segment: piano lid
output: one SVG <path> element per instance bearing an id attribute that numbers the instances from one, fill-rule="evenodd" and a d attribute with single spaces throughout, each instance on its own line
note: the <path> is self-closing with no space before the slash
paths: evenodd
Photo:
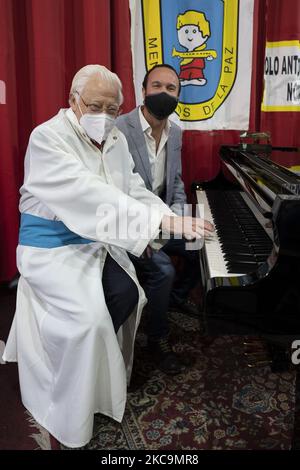
<path id="1" fill-rule="evenodd" d="M 272 147 L 271 152 L 265 156 L 270 159 L 275 163 L 296 174 L 300 177 L 300 148 L 292 147 Z"/>
<path id="2" fill-rule="evenodd" d="M 268 216 L 268 212 L 272 207 L 277 195 L 300 195 L 300 163 L 300 152 L 297 148 L 279 147 L 272 147 L 269 145 L 259 145 L 243 144 L 236 146 L 223 146 L 221 149 L 221 157 L 230 171 L 235 177 L 241 185 L 257 203 L 259 198 L 259 204 L 265 216 Z"/>

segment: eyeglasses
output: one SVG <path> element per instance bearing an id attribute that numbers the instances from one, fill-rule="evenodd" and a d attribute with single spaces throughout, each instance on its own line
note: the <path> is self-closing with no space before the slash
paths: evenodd
<path id="1" fill-rule="evenodd" d="M 76 90 L 76 92 L 81 99 L 84 104 L 88 109 L 90 114 L 97 114 L 105 112 L 109 115 L 113 116 L 117 115 L 119 110 L 119 106 L 115 105 L 108 105 L 110 106 L 100 105 L 95 103 L 91 103 L 89 104 L 85 102 L 80 94 Z"/>

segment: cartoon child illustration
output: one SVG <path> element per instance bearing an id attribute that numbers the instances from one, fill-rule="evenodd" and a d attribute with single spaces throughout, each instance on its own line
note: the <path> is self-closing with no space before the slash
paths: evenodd
<path id="1" fill-rule="evenodd" d="M 218 56 L 215 50 L 206 50 L 206 42 L 211 35 L 210 28 L 210 24 L 203 12 L 188 10 L 183 14 L 179 14 L 177 18 L 177 30 L 179 43 L 189 51 L 185 52 L 176 51 L 174 47 L 172 56 L 177 56 L 183 58 L 180 64 L 180 72 L 179 76 L 182 86 L 189 85 L 196 85 L 201 86 L 205 85 L 207 81 L 204 75 L 205 59 L 212 60 Z"/>

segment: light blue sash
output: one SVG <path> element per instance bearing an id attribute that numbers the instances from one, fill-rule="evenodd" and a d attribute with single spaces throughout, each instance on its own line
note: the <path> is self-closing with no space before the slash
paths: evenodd
<path id="1" fill-rule="evenodd" d="M 93 242 L 93 240 L 83 238 L 71 231 L 65 226 L 63 222 L 59 221 L 50 220 L 29 214 L 25 213 L 21 213 L 21 219 L 19 235 L 19 244 L 22 245 L 43 248 L 54 248 L 72 244 L 87 244 Z"/>

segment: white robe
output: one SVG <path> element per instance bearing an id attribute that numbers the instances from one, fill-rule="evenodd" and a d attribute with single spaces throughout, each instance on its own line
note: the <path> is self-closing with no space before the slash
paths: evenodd
<path id="1" fill-rule="evenodd" d="M 159 227 L 163 213 L 172 214 L 169 208 L 158 198 L 146 189 L 140 176 L 132 171 L 133 163 L 125 137 L 115 127 L 111 132 L 104 146 L 102 154 L 89 140 L 73 112 L 69 109 L 60 111 L 55 117 L 35 129 L 30 138 L 25 160 L 25 177 L 21 192 L 20 211 L 46 219 L 62 221 L 71 231 L 94 242 L 87 244 L 76 244 L 51 248 L 41 248 L 19 245 L 17 251 L 17 263 L 21 275 L 18 287 L 16 312 L 3 357 L 4 361 L 18 361 L 20 384 L 23 403 L 37 421 L 62 443 L 70 447 L 84 446 L 92 437 L 94 413 L 99 412 L 118 421 L 122 420 L 126 402 L 126 391 L 132 368 L 134 340 L 142 309 L 146 300 L 126 251 L 139 256 L 159 232 Z M 136 309 L 116 335 L 105 301 L 102 286 L 102 271 L 107 251 L 124 268 L 138 286 L 139 301 Z M 130 237 L 107 237 L 106 223 L 127 221 L 131 211 L 139 210 L 139 221 L 143 233 L 130 233 Z M 112 208 L 103 216 L 103 205 Z"/>

